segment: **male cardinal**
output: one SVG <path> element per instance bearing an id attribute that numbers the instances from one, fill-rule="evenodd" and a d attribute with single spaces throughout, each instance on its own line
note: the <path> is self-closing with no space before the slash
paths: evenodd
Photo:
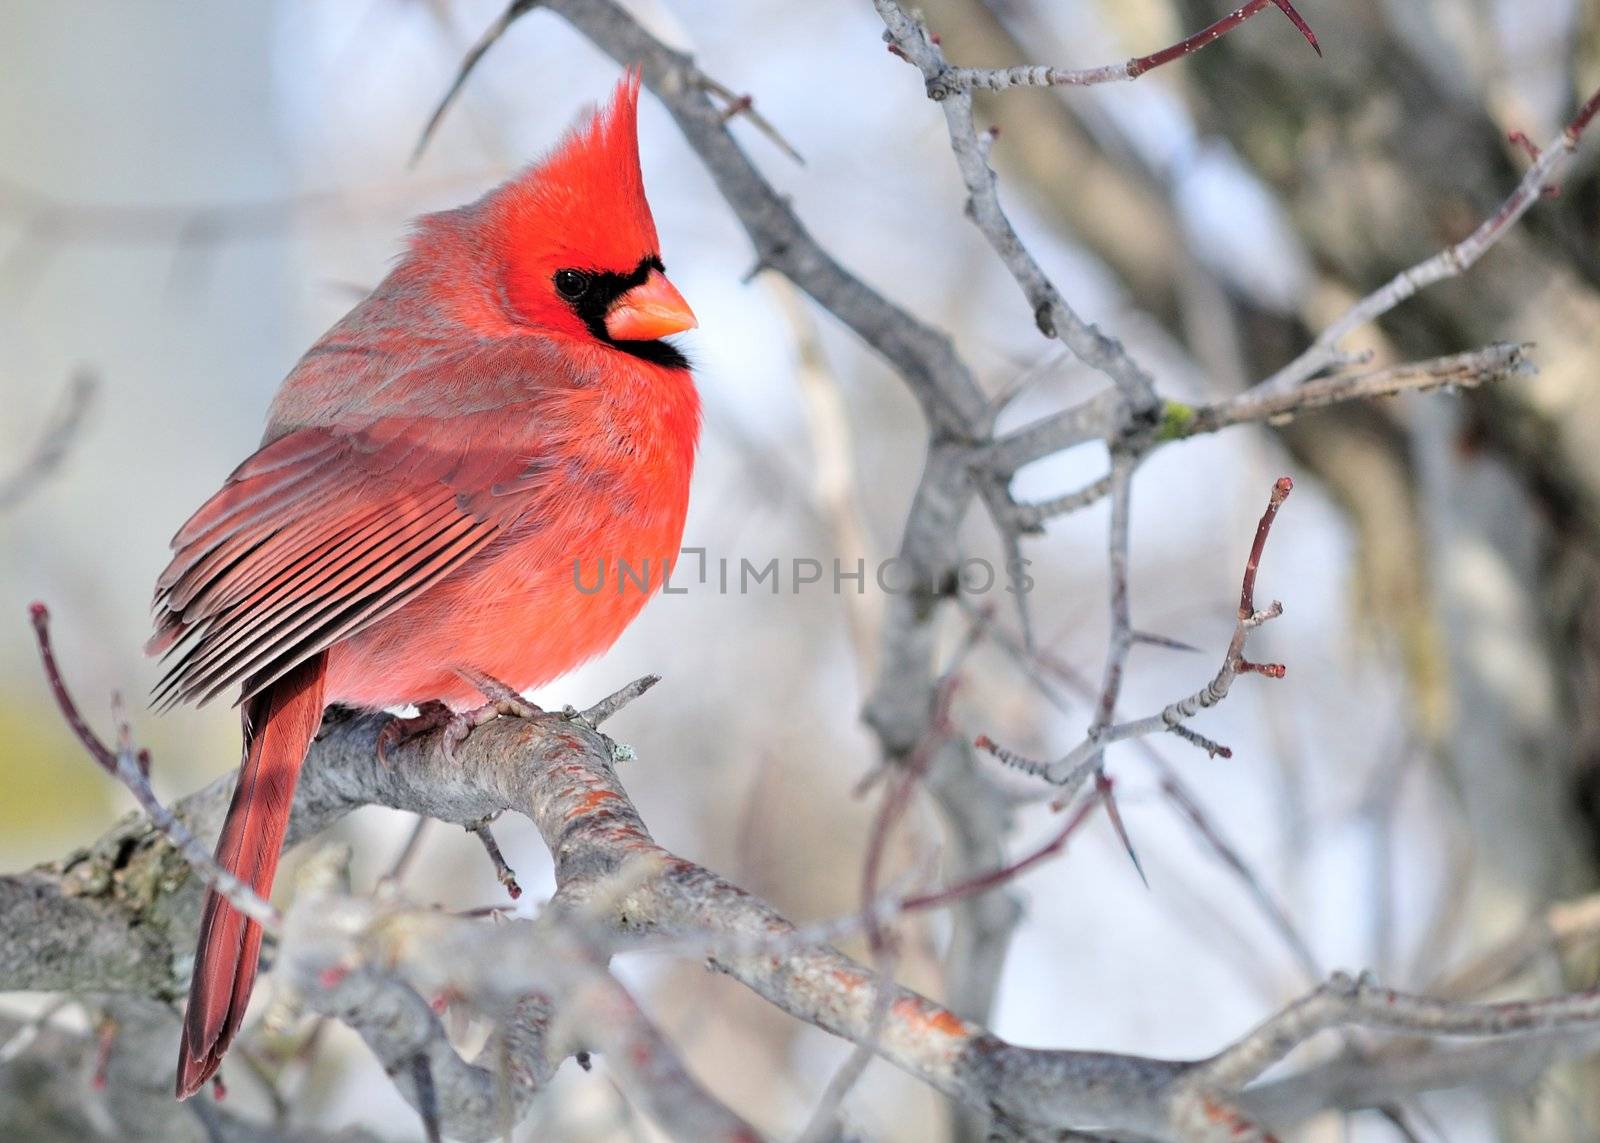
<path id="1" fill-rule="evenodd" d="M 665 276 L 636 150 L 637 74 L 630 70 L 606 107 L 572 130 L 548 157 L 470 205 L 420 218 L 405 255 L 377 288 L 310 348 L 286 378 L 272 405 L 262 445 L 175 535 L 173 559 L 156 584 L 156 632 L 146 650 L 170 660 L 156 702 L 199 701 L 240 687 L 244 746 L 242 767 L 216 850 L 218 862 L 265 898 L 271 890 L 301 764 L 327 704 L 375 709 L 436 702 L 461 713 L 487 698 L 471 680 L 494 679 L 522 691 L 560 675 L 611 645 L 647 599 L 638 591 L 578 590 L 577 565 L 665 569 L 680 546 L 699 424 L 698 397 L 684 355 L 662 338 L 696 326 L 692 311 Z M 213 891 L 206 898 L 177 1072 L 177 1095 L 188 1098 L 213 1074 L 241 1024 L 257 971 L 262 930 Z"/>

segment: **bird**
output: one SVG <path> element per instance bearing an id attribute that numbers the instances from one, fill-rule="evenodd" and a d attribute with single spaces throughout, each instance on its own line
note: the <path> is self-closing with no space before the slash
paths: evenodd
<path id="1" fill-rule="evenodd" d="M 375 710 L 416 705 L 465 719 L 501 686 L 520 692 L 550 681 L 610 647 L 660 584 L 681 545 L 700 424 L 700 402 L 687 357 L 669 338 L 698 324 L 689 305 L 667 277 L 644 188 L 637 139 L 640 71 L 629 68 L 607 102 L 579 120 L 547 155 L 471 204 L 417 218 L 406 249 L 377 287 L 313 345 L 287 375 L 271 405 L 262 443 L 173 536 L 171 561 L 157 580 L 149 652 L 166 665 L 151 700 L 158 708 L 238 693 L 244 757 L 215 852 L 218 863 L 264 899 L 270 895 L 300 769 L 327 706 Z M 262 929 L 211 888 L 204 904 L 175 1080 L 179 1099 L 195 1094 L 216 1071 L 242 1022 L 258 970 Z M 617 578 L 617 590 L 578 590 L 580 568 L 626 567 L 661 573 Z"/>

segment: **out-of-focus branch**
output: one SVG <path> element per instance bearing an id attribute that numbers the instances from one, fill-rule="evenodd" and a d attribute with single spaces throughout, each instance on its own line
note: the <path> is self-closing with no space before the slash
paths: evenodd
<path id="1" fill-rule="evenodd" d="M 675 1138 L 754 1141 L 759 1133 L 711 1096 L 690 1076 L 666 1040 L 583 940 L 584 925 L 565 925 L 559 908 L 540 921 L 504 921 L 488 926 L 474 919 L 326 890 L 302 894 L 289 914 L 278 964 L 299 1005 L 337 1018 L 358 1031 L 413 1106 L 425 1106 L 424 1089 L 432 1097 L 440 1126 L 453 1138 L 484 1139 L 505 1136 L 524 1116 L 564 1059 L 582 1052 L 601 1053 L 622 1089 Z M 496 1030 L 471 1063 L 451 1046 L 439 1017 L 418 988 L 496 1019 Z"/>
<path id="2" fill-rule="evenodd" d="M 80 433 L 98 387 L 96 378 L 88 371 L 79 371 L 73 377 L 61 401 L 34 450 L 19 465 L 0 476 L 0 513 L 21 502 L 57 469 L 72 444 Z"/>
<path id="3" fill-rule="evenodd" d="M 1585 943 L 1600 942 L 1600 895 L 1592 895 L 1575 901 L 1556 903 L 1532 920 L 1523 930 L 1496 947 L 1483 952 L 1438 979 L 1429 990 L 1446 997 L 1461 998 L 1481 995 L 1522 973 L 1539 957 L 1553 953 L 1560 954 Z"/>

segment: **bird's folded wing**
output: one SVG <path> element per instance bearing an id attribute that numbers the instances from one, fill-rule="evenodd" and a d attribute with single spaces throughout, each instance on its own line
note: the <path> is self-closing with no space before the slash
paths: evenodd
<path id="1" fill-rule="evenodd" d="M 243 683 L 242 698 L 260 690 L 310 656 L 396 610 L 484 548 L 508 525 L 505 516 L 488 510 L 482 490 L 521 473 L 527 455 L 464 447 L 460 433 L 449 450 L 428 447 L 429 432 L 414 422 L 387 422 L 353 434 L 325 428 L 300 429 L 272 442 L 246 461 L 173 538 L 174 558 L 156 583 L 156 632 L 146 649 L 169 665 L 152 698 L 160 706 L 186 699 L 203 703 Z"/>

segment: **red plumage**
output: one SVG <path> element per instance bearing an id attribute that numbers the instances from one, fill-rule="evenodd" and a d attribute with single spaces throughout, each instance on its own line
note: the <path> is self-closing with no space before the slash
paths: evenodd
<path id="1" fill-rule="evenodd" d="M 608 647 L 645 604 L 643 589 L 579 591 L 574 567 L 650 566 L 655 584 L 681 543 L 700 409 L 686 361 L 661 337 L 693 326 L 693 316 L 664 276 L 638 162 L 636 135 L 637 74 L 630 73 L 608 107 L 567 136 L 553 154 L 471 205 L 420 219 L 406 255 L 376 290 L 316 343 L 289 374 L 272 406 L 264 444 L 174 536 L 174 557 L 157 582 L 156 633 L 147 648 L 169 662 L 156 701 L 204 701 L 238 687 L 244 703 L 245 760 L 217 853 L 220 862 L 263 895 L 270 893 L 297 774 L 325 703 L 375 708 L 437 700 L 462 710 L 482 700 L 460 671 L 478 672 L 525 690 L 556 677 Z M 213 893 L 207 897 L 178 1069 L 178 1095 L 192 1095 L 215 1070 L 242 1019 L 255 974 L 260 930 Z"/>

